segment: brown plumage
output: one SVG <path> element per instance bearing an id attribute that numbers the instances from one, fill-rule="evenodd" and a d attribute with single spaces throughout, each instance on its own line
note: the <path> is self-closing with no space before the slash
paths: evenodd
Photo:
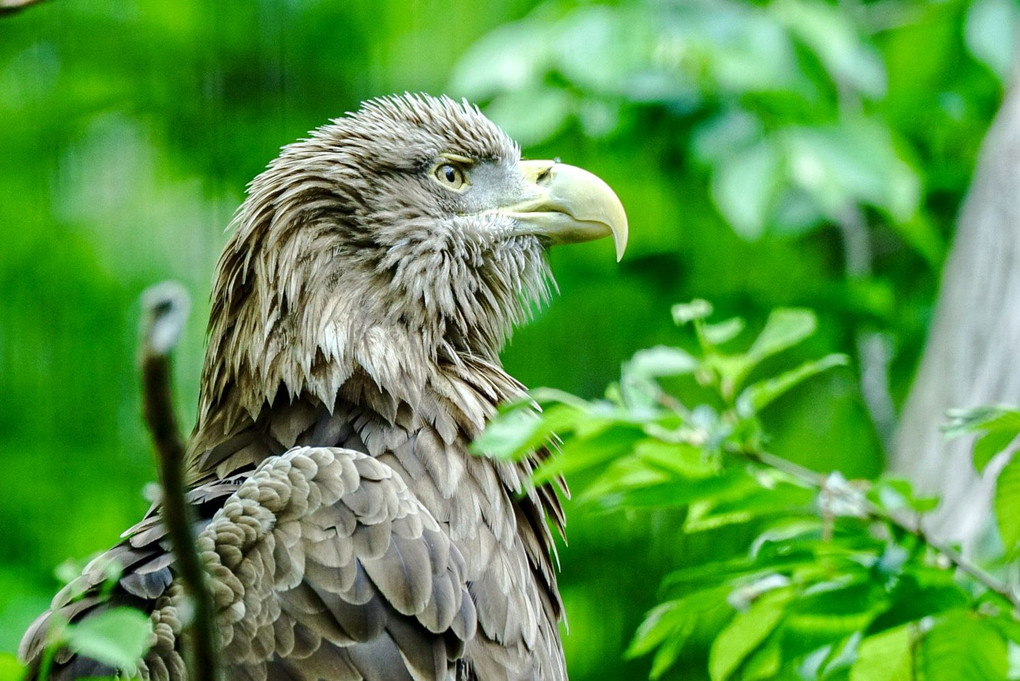
<path id="1" fill-rule="evenodd" d="M 556 492 L 548 486 L 529 488 L 525 482 L 545 451 L 517 464 L 470 456 L 468 447 L 501 402 L 521 396 L 523 387 L 503 371 L 497 355 L 513 327 L 549 295 L 546 246 L 613 235 L 620 253 L 626 239 L 626 220 L 616 196 L 590 173 L 551 162 L 524 162 L 514 142 L 470 105 L 417 94 L 376 100 L 291 145 L 252 183 L 217 268 L 198 421 L 188 446 L 188 477 L 198 515 L 197 546 L 208 566 L 225 675 L 229 679 L 558 680 L 567 678 L 557 624 L 563 614 L 552 560 L 552 526 L 562 531 L 564 520 Z M 180 653 L 182 593 L 156 508 L 55 600 L 52 607 L 74 621 L 112 604 L 130 604 L 151 614 L 154 644 L 140 666 L 143 678 L 177 680 L 186 676 Z M 95 662 L 60 650 L 51 677 L 65 679 L 112 671 Z M 50 612 L 26 634 L 20 654 L 37 666 Z M 120 563 L 124 573 L 108 601 L 97 595 L 109 560 Z"/>

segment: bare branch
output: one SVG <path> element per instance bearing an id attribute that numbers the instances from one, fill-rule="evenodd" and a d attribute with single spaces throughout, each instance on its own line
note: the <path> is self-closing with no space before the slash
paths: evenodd
<path id="1" fill-rule="evenodd" d="M 184 288 L 174 282 L 164 282 L 146 290 L 142 297 L 143 314 L 141 352 L 144 416 L 152 437 L 159 464 L 162 487 L 161 515 L 166 526 L 184 585 L 192 601 L 194 615 L 186 625 L 191 631 L 191 671 L 189 678 L 199 681 L 212 681 L 217 678 L 211 598 L 206 580 L 206 571 L 196 548 L 193 533 L 193 513 L 185 494 L 183 465 L 185 449 L 172 403 L 169 354 L 177 345 L 189 308 L 189 298 Z"/>

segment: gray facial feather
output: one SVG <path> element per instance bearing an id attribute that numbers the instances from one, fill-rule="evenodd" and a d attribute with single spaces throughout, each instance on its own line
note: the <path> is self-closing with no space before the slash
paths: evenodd
<path id="1" fill-rule="evenodd" d="M 551 279 L 541 243 L 533 236 L 513 236 L 511 219 L 487 208 L 496 195 L 512 191 L 520 149 L 472 105 L 445 98 L 406 95 L 369 101 L 356 112 L 312 132 L 309 138 L 290 145 L 250 184 L 248 197 L 233 220 L 233 234 L 217 266 L 201 403 L 201 421 L 223 408 L 229 412 L 227 424 L 246 413 L 253 416 L 282 389 L 293 395 L 308 392 L 329 406 L 342 383 L 360 368 L 382 386 L 423 386 L 438 362 L 455 362 L 464 353 L 494 360 L 515 325 L 525 321 L 532 309 L 548 300 Z M 441 154 L 455 154 L 479 162 L 479 175 L 493 186 L 479 188 L 470 200 L 456 196 L 429 178 Z M 414 404 L 414 394 L 394 396 Z"/>

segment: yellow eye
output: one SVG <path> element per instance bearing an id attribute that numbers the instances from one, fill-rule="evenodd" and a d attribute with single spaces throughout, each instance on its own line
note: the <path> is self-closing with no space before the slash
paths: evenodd
<path id="1" fill-rule="evenodd" d="M 450 163 L 442 163 L 436 167 L 433 172 L 436 179 L 440 184 L 449 189 L 456 190 L 461 190 L 468 184 L 464 172 L 460 167 Z"/>

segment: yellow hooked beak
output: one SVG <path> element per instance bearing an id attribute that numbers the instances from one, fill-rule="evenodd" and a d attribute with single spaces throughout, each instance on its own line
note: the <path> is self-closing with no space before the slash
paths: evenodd
<path id="1" fill-rule="evenodd" d="M 517 220 L 520 233 L 540 235 L 553 244 L 576 243 L 612 235 L 618 262 L 622 257 L 628 241 L 628 226 L 626 214 L 620 200 L 611 188 L 597 176 L 583 169 L 554 161 L 520 161 L 519 166 L 527 183 L 526 198 L 506 208 L 508 213 Z"/>

